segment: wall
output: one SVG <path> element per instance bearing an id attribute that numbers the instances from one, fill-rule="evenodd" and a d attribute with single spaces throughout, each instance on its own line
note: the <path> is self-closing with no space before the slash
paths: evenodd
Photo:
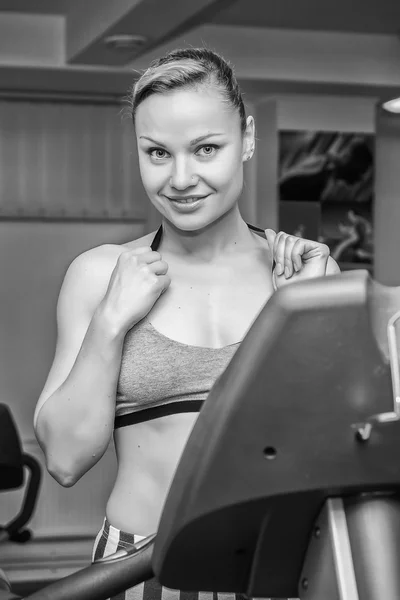
<path id="1" fill-rule="evenodd" d="M 39 104 L 29 105 L 29 115 L 35 112 L 36 118 L 28 119 L 23 103 L 7 103 L 7 114 L 16 118 L 0 118 L 0 165 L 3 175 L 0 185 L 0 213 L 9 215 L 8 220 L 0 220 L 0 401 L 10 406 L 21 436 L 23 449 L 39 459 L 44 468 L 43 456 L 35 438 L 32 423 L 34 409 L 52 361 L 56 337 L 56 301 L 63 277 L 68 266 L 74 258 L 85 250 L 104 243 L 120 243 L 137 238 L 147 232 L 147 201 L 139 178 L 134 144 L 127 146 L 127 138 L 120 128 L 120 107 L 91 106 L 92 120 L 83 120 L 90 107 L 77 105 L 51 106 L 49 111 L 41 110 Z M 67 574 L 63 569 L 71 560 L 71 547 L 55 540 L 63 538 L 84 540 L 79 566 L 89 559 L 90 546 L 104 516 L 105 505 L 115 476 L 115 460 L 113 444 L 95 468 L 73 488 L 65 489 L 55 482 L 43 467 L 43 480 L 36 512 L 30 525 L 36 541 L 24 547 L 9 544 L 2 547 L 2 561 L 14 578 L 43 575 L 43 567 L 56 557 L 59 565 L 52 576 Z M 23 490 L 2 494 L 0 506 L 0 523 L 6 523 L 15 516 L 22 502 Z M 115 133 L 107 134 L 111 120 L 115 118 Z M 131 222 L 123 222 L 121 210 L 130 216 Z M 108 193 L 96 192 L 100 184 L 104 185 Z M 110 160 L 105 174 L 104 161 L 107 156 Z M 12 151 L 13 165 L 6 165 Z M 51 539 L 51 547 L 42 544 Z M 96 218 L 98 222 L 90 222 L 91 216 Z M 22 216 L 18 221 L 12 214 Z M 118 179 L 122 180 L 123 194 Z M 49 120 L 49 114 L 58 117 Z M 27 570 L 29 560 L 32 568 Z"/>
<path id="2" fill-rule="evenodd" d="M 66 268 L 76 255 L 90 248 L 105 243 L 118 243 L 139 237 L 143 234 L 144 224 L 111 224 L 0 222 L 0 268 L 1 276 L 0 301 L 1 327 L 0 362 L 1 401 L 10 406 L 20 432 L 24 449 L 42 461 L 42 453 L 36 442 L 32 426 L 33 412 L 53 357 L 56 335 L 55 313 L 57 297 Z M 106 456 L 97 467 L 76 486 L 69 489 L 61 488 L 45 471 L 38 509 L 32 522 L 32 527 L 36 535 L 92 535 L 104 513 L 104 504 L 113 474 L 108 472 L 113 468 L 112 447 L 110 456 Z M 15 504 L 21 496 L 20 492 L 3 495 L 0 512 L 0 522 L 7 521 L 15 512 Z"/>

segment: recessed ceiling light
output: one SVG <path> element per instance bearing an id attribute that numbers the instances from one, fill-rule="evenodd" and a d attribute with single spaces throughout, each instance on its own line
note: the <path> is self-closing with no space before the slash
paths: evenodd
<path id="1" fill-rule="evenodd" d="M 106 37 L 104 40 L 105 45 L 112 50 L 117 52 L 126 53 L 130 53 L 142 47 L 148 40 L 145 36 L 129 34 L 116 34 Z"/>
<path id="2" fill-rule="evenodd" d="M 386 102 L 382 104 L 382 108 L 387 111 L 389 112 L 396 113 L 400 113 L 400 97 L 399 97 Z"/>

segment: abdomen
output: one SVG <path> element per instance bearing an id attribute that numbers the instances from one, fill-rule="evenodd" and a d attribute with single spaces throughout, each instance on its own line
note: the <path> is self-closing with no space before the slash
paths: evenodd
<path id="1" fill-rule="evenodd" d="M 164 502 L 183 450 L 198 415 L 196 412 L 169 416 L 115 430 L 115 441 L 118 463 L 117 477 L 107 505 L 107 517 L 112 525 L 124 531 L 141 535 L 149 535 L 157 530 Z"/>

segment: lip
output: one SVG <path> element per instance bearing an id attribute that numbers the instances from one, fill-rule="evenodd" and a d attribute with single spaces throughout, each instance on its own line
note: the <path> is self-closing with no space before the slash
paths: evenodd
<path id="1" fill-rule="evenodd" d="M 195 195 L 191 196 L 167 196 L 167 200 L 168 199 L 173 210 L 179 213 L 185 214 L 192 213 L 197 211 L 199 207 L 203 205 L 203 200 L 209 196 L 207 195 L 201 196 Z M 182 200 L 189 198 L 193 198 L 196 199 L 192 202 L 183 202 Z"/>
<path id="2" fill-rule="evenodd" d="M 196 195 L 176 196 L 167 196 L 165 197 L 171 201 L 178 201 L 176 202 L 187 200 L 190 198 L 191 199 L 200 200 L 205 198 L 209 195 Z"/>

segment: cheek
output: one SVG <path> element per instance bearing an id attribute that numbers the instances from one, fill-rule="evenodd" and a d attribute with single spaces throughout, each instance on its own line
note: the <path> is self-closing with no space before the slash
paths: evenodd
<path id="1" fill-rule="evenodd" d="M 154 193 L 159 190 L 166 176 L 165 169 L 159 166 L 155 168 L 146 158 L 139 160 L 139 167 L 142 183 L 145 189 L 149 194 Z"/>
<path id="2" fill-rule="evenodd" d="M 217 187 L 225 189 L 235 189 L 241 184 L 243 177 L 243 164 L 241 158 L 241 156 L 236 153 L 228 153 L 223 157 L 214 163 L 212 169 L 212 175 L 210 170 L 210 176 Z"/>

